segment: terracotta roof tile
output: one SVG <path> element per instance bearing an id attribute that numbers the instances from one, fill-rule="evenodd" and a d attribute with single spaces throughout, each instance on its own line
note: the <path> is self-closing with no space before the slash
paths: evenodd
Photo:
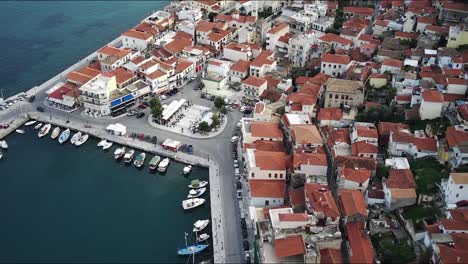
<path id="1" fill-rule="evenodd" d="M 342 252 L 338 249 L 328 248 L 323 248 L 325 249 L 320 249 L 320 263 L 323 264 L 339 264 L 344 263 L 343 260 L 341 253 Z"/>
<path id="2" fill-rule="evenodd" d="M 284 222 L 304 222 L 309 220 L 309 218 L 307 214 L 305 213 L 280 213 L 279 215 L 278 213 L 279 221 Z"/>
<path id="3" fill-rule="evenodd" d="M 305 253 L 304 243 L 301 235 L 297 235 L 295 236 L 290 236 L 286 238 L 279 239 L 275 239 L 274 244 L 276 257 L 281 258 L 299 255 L 301 255 Z"/>
<path id="4" fill-rule="evenodd" d="M 390 67 L 401 68 L 403 66 L 403 62 L 402 61 L 388 58 L 385 58 L 382 63 L 382 65 L 388 66 Z"/>
<path id="5" fill-rule="evenodd" d="M 369 153 L 373 154 L 377 154 L 378 152 L 378 148 L 372 144 L 370 144 L 365 141 L 358 141 L 360 142 L 353 143 L 352 146 L 352 154 L 356 156 L 357 156 L 360 154 L 369 154 Z"/>
<path id="6" fill-rule="evenodd" d="M 336 167 L 355 168 L 362 169 L 366 169 L 370 170 L 375 171 L 377 167 L 377 163 L 375 159 L 369 158 L 360 157 L 352 156 L 336 156 L 335 161 Z"/>
<path id="7" fill-rule="evenodd" d="M 357 170 L 348 168 L 344 168 L 341 172 L 340 176 L 345 178 L 347 180 L 359 183 L 364 183 L 370 179 L 372 171 L 363 169 Z"/>
<path id="8" fill-rule="evenodd" d="M 346 65 L 350 63 L 351 60 L 349 56 L 347 55 L 329 54 L 327 53 L 322 55 L 322 62 L 329 63 L 342 64 Z"/>
<path id="9" fill-rule="evenodd" d="M 277 25 L 270 29 L 267 33 L 271 34 L 275 34 L 287 28 L 289 28 L 289 25 L 285 23 L 281 23 Z"/>
<path id="10" fill-rule="evenodd" d="M 284 198 L 285 196 L 285 191 L 286 185 L 285 181 L 279 180 L 264 180 L 250 179 L 249 184 L 251 192 L 251 196 L 253 197 L 257 197 L 280 198 Z"/>
<path id="11" fill-rule="evenodd" d="M 122 34 L 122 36 L 143 40 L 147 41 L 153 37 L 154 36 L 149 33 L 144 32 L 135 30 L 134 29 L 130 29 Z"/>
<path id="12" fill-rule="evenodd" d="M 319 121 L 328 120 L 340 121 L 343 117 L 343 113 L 341 109 L 339 108 L 321 108 L 318 115 L 318 119 Z"/>
<path id="13" fill-rule="evenodd" d="M 296 168 L 302 165 L 327 166 L 328 165 L 327 158 L 325 154 L 305 153 L 294 153 L 293 156 L 293 166 Z"/>
<path id="14" fill-rule="evenodd" d="M 331 192 L 327 186 L 316 184 L 310 183 L 306 183 L 304 191 L 305 191 L 305 195 L 311 205 L 313 211 L 319 213 L 323 213 L 325 217 L 329 217 L 335 219 L 340 216 L 339 211 Z"/>
<path id="15" fill-rule="evenodd" d="M 351 6 L 345 6 L 343 10 L 344 13 L 351 13 L 363 15 L 374 15 L 374 8 L 363 7 Z"/>
<path id="16" fill-rule="evenodd" d="M 297 125 L 292 127 L 291 130 L 291 135 L 293 139 L 296 144 L 307 144 L 318 145 L 323 144 L 323 140 L 316 126 L 312 124 L 307 124 L 309 125 Z"/>
<path id="17" fill-rule="evenodd" d="M 280 152 L 262 151 L 256 150 L 255 152 L 255 156 L 256 166 L 260 168 L 262 170 L 287 170 L 290 164 L 290 156 L 285 153 Z"/>
<path id="18" fill-rule="evenodd" d="M 415 189 L 416 185 L 413 174 L 412 174 L 411 170 L 407 169 L 393 169 L 389 170 L 389 177 L 385 182 L 387 188 L 404 189 Z"/>
<path id="19" fill-rule="evenodd" d="M 422 93 L 422 97 L 425 102 L 435 102 L 442 103 L 443 101 L 443 97 L 440 93 L 439 91 L 435 90 L 424 89 Z"/>
<path id="20" fill-rule="evenodd" d="M 230 69 L 232 71 L 240 72 L 245 73 L 243 72 L 248 72 L 250 65 L 250 61 L 244 60 L 239 60 L 233 64 L 232 65 Z"/>
<path id="21" fill-rule="evenodd" d="M 359 137 L 374 138 L 378 138 L 378 132 L 376 128 L 372 128 L 365 126 L 356 126 L 355 129 L 356 127 L 357 136 Z"/>
<path id="22" fill-rule="evenodd" d="M 257 140 L 252 143 L 244 143 L 244 148 L 256 149 L 260 151 L 279 152 L 284 152 L 286 151 L 282 141 L 267 141 Z"/>
<path id="23" fill-rule="evenodd" d="M 364 224 L 360 222 L 353 222 L 346 224 L 345 228 L 348 238 L 351 253 L 349 260 L 350 263 L 374 263 L 375 255 L 373 247 L 371 242 L 364 227 Z"/>
<path id="24" fill-rule="evenodd" d="M 378 131 L 379 135 L 384 136 L 389 136 L 391 131 L 403 130 L 404 129 L 409 129 L 409 126 L 406 124 L 399 123 L 383 122 L 379 122 L 379 123 L 377 126 Z"/>
<path id="25" fill-rule="evenodd" d="M 348 190 L 344 189 L 339 191 L 339 202 L 341 210 L 343 216 L 351 216 L 360 214 L 366 218 L 368 214 L 367 209 L 367 204 L 361 191 L 357 190 Z"/>
<path id="26" fill-rule="evenodd" d="M 353 43 L 352 41 L 332 33 L 327 33 L 319 38 L 321 41 L 329 43 L 334 42 L 338 43 L 345 46 L 347 45 L 351 45 Z"/>
<path id="27" fill-rule="evenodd" d="M 464 145 L 468 143 L 468 131 L 464 131 L 464 129 L 458 130 L 453 126 L 447 128 L 446 135 L 446 139 L 449 147 L 453 147 L 461 145 Z"/>
<path id="28" fill-rule="evenodd" d="M 296 206 L 305 205 L 305 195 L 303 187 L 298 189 L 293 189 L 289 191 L 289 196 L 291 204 L 291 206 L 296 207 Z"/>
<path id="29" fill-rule="evenodd" d="M 258 122 L 253 122 L 251 125 L 251 133 L 252 137 L 273 138 L 275 138 L 281 140 L 283 139 L 283 133 L 281 129 L 279 128 L 278 123 L 266 122 L 262 122 L 256 121 Z"/>
<path id="30" fill-rule="evenodd" d="M 265 79 L 253 76 L 249 76 L 248 78 L 242 81 L 242 83 L 243 83 L 250 86 L 259 87 L 266 83 L 267 81 Z"/>

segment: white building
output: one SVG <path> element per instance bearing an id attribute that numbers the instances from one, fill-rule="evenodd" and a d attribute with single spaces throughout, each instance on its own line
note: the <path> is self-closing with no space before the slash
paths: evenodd
<path id="1" fill-rule="evenodd" d="M 271 51 L 275 51 L 279 38 L 289 32 L 289 24 L 282 23 L 277 25 L 268 31 L 266 35 L 266 49 L 270 50 Z"/>
<path id="2" fill-rule="evenodd" d="M 366 126 L 356 125 L 350 127 L 350 132 L 351 142 L 354 143 L 362 141 L 364 141 L 369 144 L 376 146 L 378 145 L 378 132 L 375 126 Z"/>
<path id="3" fill-rule="evenodd" d="M 468 200 L 468 173 L 451 173 L 448 179 L 442 181 L 442 186 L 444 194 L 445 202 L 448 204 L 454 204 L 459 201 L 464 200 Z"/>
<path id="4" fill-rule="evenodd" d="M 248 174 L 248 179 L 271 180 L 286 181 L 286 173 L 289 166 L 289 162 L 290 156 L 282 152 L 264 151 L 252 149 L 247 149 L 246 154 L 246 167 Z"/>
<path id="5" fill-rule="evenodd" d="M 267 89 L 267 82 L 265 79 L 256 77 L 254 76 L 249 76 L 247 79 L 243 80 L 241 85 L 244 96 L 248 99 L 253 100 L 258 100 L 259 96 Z"/>
<path id="6" fill-rule="evenodd" d="M 263 180 L 255 180 L 251 179 L 253 180 L 249 180 L 250 198 L 250 205 L 257 208 L 270 207 L 276 207 L 284 205 L 285 189 L 286 185 L 285 181 Z"/>
<path id="7" fill-rule="evenodd" d="M 130 29 L 122 34 L 122 39 L 123 47 L 126 48 L 138 50 L 142 51 L 147 49 L 149 45 L 153 43 L 154 41 L 153 35 L 149 33 L 144 32 L 135 30 L 134 29 Z"/>
<path id="8" fill-rule="evenodd" d="M 242 129 L 243 143 L 245 144 L 252 143 L 258 140 L 267 141 L 283 141 L 283 132 L 279 127 L 278 123 L 270 122 L 264 122 L 254 121 L 250 118 L 242 118 Z"/>
<path id="9" fill-rule="evenodd" d="M 194 21 L 194 22 L 198 21 L 202 18 L 203 14 L 201 10 L 200 9 L 192 8 L 185 6 L 183 9 L 177 12 L 177 16 L 179 20 L 183 20 Z"/>
<path id="10" fill-rule="evenodd" d="M 79 88 L 80 94 L 80 100 L 84 106 L 84 111 L 87 113 L 95 113 L 102 116 L 108 115 L 111 113 L 110 104 L 111 96 L 110 96 L 113 91 L 117 89 L 116 79 L 115 76 L 109 77 L 105 75 L 100 74 L 83 85 Z"/>
<path id="11" fill-rule="evenodd" d="M 99 62 L 100 60 L 101 66 L 101 70 L 107 72 L 113 71 L 127 62 L 131 59 L 131 51 L 126 49 L 121 49 L 110 46 L 105 46 L 97 51 L 98 57 Z"/>
<path id="12" fill-rule="evenodd" d="M 310 153 L 294 153 L 293 158 L 293 165 L 294 173 L 305 174 L 306 178 L 313 178 L 312 182 L 320 183 L 325 184 L 327 183 L 327 170 L 328 166 L 326 154 Z"/>
<path id="13" fill-rule="evenodd" d="M 336 77 L 340 76 L 345 73 L 348 69 L 351 61 L 351 59 L 348 55 L 330 54 L 326 53 L 328 54 L 323 54 L 322 59 L 321 68 L 321 72 L 330 76 Z"/>
<path id="14" fill-rule="evenodd" d="M 223 58 L 232 61 L 236 62 L 240 60 L 250 60 L 252 57 L 252 52 L 249 45 L 236 43 L 237 42 L 232 42 L 223 48 Z"/>
<path id="15" fill-rule="evenodd" d="M 316 31 L 311 31 L 313 32 L 296 35 L 289 40 L 288 49 L 288 57 L 291 62 L 297 67 L 305 67 L 309 63 L 312 58 L 320 58 L 320 53 L 318 47 L 318 40 L 323 34 Z"/>
<path id="16" fill-rule="evenodd" d="M 388 58 L 385 58 L 382 63 L 380 70 L 380 73 L 383 74 L 388 72 L 389 73 L 396 75 L 400 74 L 403 63 L 402 61 Z"/>
<path id="17" fill-rule="evenodd" d="M 188 20 L 184 20 L 182 21 L 178 21 L 175 27 L 177 31 L 181 31 L 189 34 L 193 36 L 195 36 L 196 30 L 196 24 L 193 22 Z"/>
<path id="18" fill-rule="evenodd" d="M 451 94 L 456 94 L 465 95 L 467 90 L 467 83 L 465 79 L 461 78 L 447 78 L 447 82 L 446 93 Z"/>
<path id="19" fill-rule="evenodd" d="M 444 102 L 443 97 L 437 90 L 429 90 L 427 89 L 422 91 L 422 98 L 420 107 L 419 112 L 421 120 L 432 119 L 433 119 L 437 118 L 441 116 L 443 103 Z"/>

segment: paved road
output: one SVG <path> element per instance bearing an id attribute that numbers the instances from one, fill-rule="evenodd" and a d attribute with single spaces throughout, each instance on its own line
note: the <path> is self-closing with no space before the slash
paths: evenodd
<path id="1" fill-rule="evenodd" d="M 243 116 L 239 111 L 227 112 L 228 123 L 224 131 L 213 138 L 207 139 L 196 139 L 173 133 L 155 128 L 149 125 L 146 118 L 138 119 L 134 117 L 124 117 L 115 119 L 109 118 L 95 118 L 84 115 L 79 112 L 71 113 L 66 113 L 62 111 L 51 108 L 46 108 L 46 113 L 50 113 L 52 119 L 70 120 L 71 123 L 78 122 L 81 124 L 99 124 L 99 126 L 105 126 L 109 124 L 118 122 L 127 126 L 128 131 L 142 133 L 157 136 L 159 141 L 169 138 L 183 142 L 194 146 L 195 152 L 204 153 L 217 162 L 220 166 L 221 188 L 221 195 L 224 218 L 223 222 L 225 239 L 224 246 L 226 253 L 226 261 L 229 263 L 239 263 L 243 261 L 242 242 L 240 223 L 240 213 L 235 191 L 235 178 L 233 168 L 233 160 L 230 139 L 238 121 Z M 42 106 L 46 95 L 43 93 L 36 95 L 36 99 L 34 103 L 24 102 L 18 102 L 6 111 L 0 111 L 0 123 L 5 123 L 11 121 L 22 112 L 29 112 L 36 111 L 37 106 Z M 199 80 L 196 80 L 183 87 L 182 92 L 162 102 L 163 104 L 179 98 L 185 98 L 196 104 L 212 107 L 213 103 L 208 100 L 200 98 L 199 93 L 192 88 L 199 84 Z M 150 113 L 148 108 L 145 112 Z"/>

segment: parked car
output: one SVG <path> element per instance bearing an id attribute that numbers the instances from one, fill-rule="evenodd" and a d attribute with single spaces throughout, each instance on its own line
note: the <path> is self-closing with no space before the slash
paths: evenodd
<path id="1" fill-rule="evenodd" d="M 33 95 L 29 97 L 29 102 L 33 102 L 35 99 L 35 95 Z"/>
<path id="2" fill-rule="evenodd" d="M 200 96 L 200 98 L 206 98 L 206 96 L 203 92 Z"/>
<path id="3" fill-rule="evenodd" d="M 144 112 L 140 112 L 136 114 L 136 118 L 139 119 L 143 117 L 144 115 L 145 117 L 145 113 Z"/>
<path id="4" fill-rule="evenodd" d="M 233 161 L 234 165 L 235 166 L 233 167 L 238 168 L 238 164 L 239 166 L 238 161 L 237 159 L 234 159 L 234 163 Z"/>
<path id="5" fill-rule="evenodd" d="M 243 106 L 240 108 L 240 112 L 244 112 L 246 108 L 247 107 Z"/>
<path id="6" fill-rule="evenodd" d="M 214 101 L 216 97 L 213 95 L 209 98 L 210 101 Z"/>
<path id="7" fill-rule="evenodd" d="M 187 148 L 186 152 L 189 154 L 193 154 L 193 146 L 192 145 L 188 145 Z"/>
<path id="8" fill-rule="evenodd" d="M 242 229 L 242 235 L 244 239 L 247 238 L 248 234 L 246 229 Z"/>
<path id="9" fill-rule="evenodd" d="M 242 190 L 237 190 L 237 198 L 241 200 L 242 200 L 243 197 Z"/>
<path id="10" fill-rule="evenodd" d="M 189 79 L 192 81 L 197 79 L 197 76 L 193 76 Z"/>
<path id="11" fill-rule="evenodd" d="M 248 241 L 246 240 L 243 241 L 243 246 L 245 251 L 249 251 L 250 249 L 250 245 Z"/>
<path id="12" fill-rule="evenodd" d="M 240 176 L 240 173 L 239 168 L 235 168 L 235 176 Z"/>
<path id="13" fill-rule="evenodd" d="M 141 109 L 145 109 L 148 107 L 143 103 L 142 103 L 137 107 Z"/>
<path id="14" fill-rule="evenodd" d="M 133 116 L 137 114 L 137 112 L 133 110 L 129 110 L 127 113 L 127 116 Z"/>
<path id="15" fill-rule="evenodd" d="M 46 110 L 44 108 L 39 106 L 40 107 L 35 108 L 38 110 L 36 111 L 43 112 Z"/>
<path id="16" fill-rule="evenodd" d="M 242 183 L 239 181 L 237 181 L 236 184 L 236 186 L 238 190 L 242 189 Z"/>
<path id="17" fill-rule="evenodd" d="M 237 136 L 235 136 L 231 138 L 231 142 L 234 143 L 238 142 L 239 141 L 239 137 Z"/>
<path id="18" fill-rule="evenodd" d="M 160 98 L 160 100 L 166 100 L 167 98 L 167 96 L 165 95 L 161 95 Z"/>

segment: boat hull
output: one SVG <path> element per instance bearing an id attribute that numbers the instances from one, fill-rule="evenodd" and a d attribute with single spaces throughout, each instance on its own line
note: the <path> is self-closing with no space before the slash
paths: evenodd
<path id="1" fill-rule="evenodd" d="M 177 252 L 178 255 L 186 256 L 188 255 L 197 254 L 208 248 L 208 244 L 196 244 L 194 245 L 190 245 L 180 249 Z"/>

